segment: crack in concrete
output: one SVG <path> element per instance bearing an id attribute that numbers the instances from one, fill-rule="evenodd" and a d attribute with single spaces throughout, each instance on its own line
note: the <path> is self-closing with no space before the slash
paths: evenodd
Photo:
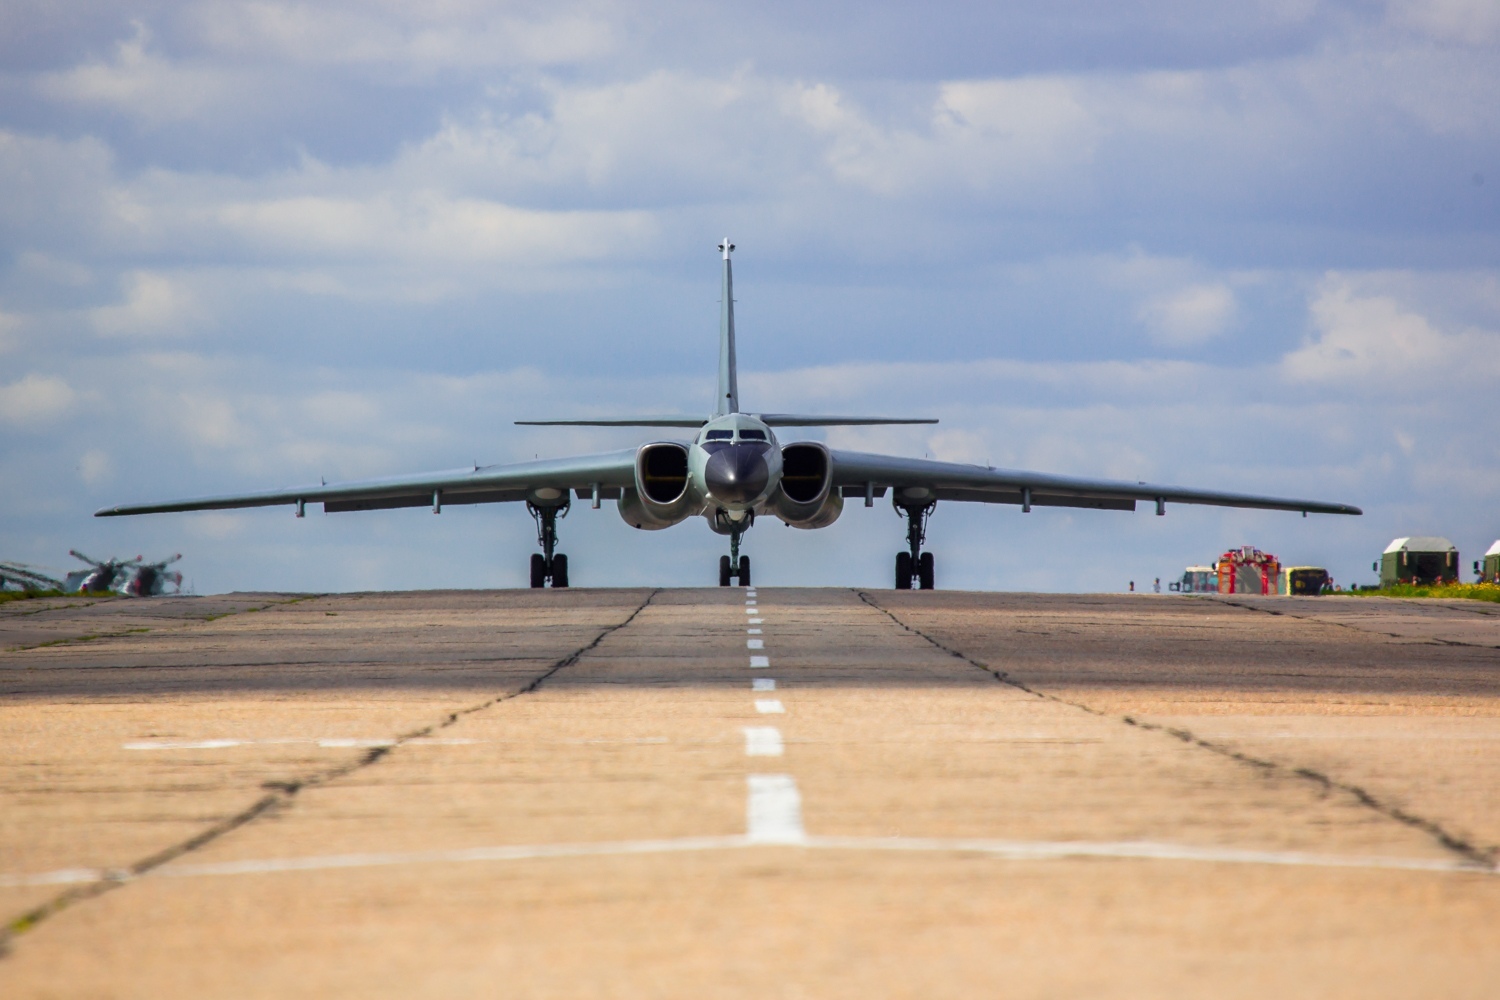
<path id="1" fill-rule="evenodd" d="M 1286 611 L 1255 605 L 1249 605 L 1219 597 L 1208 596 L 1206 599 L 1214 603 L 1279 617 L 1286 617 L 1305 622 L 1347 629 L 1358 633 L 1396 639 L 1416 644 L 1429 644 L 1478 649 L 1500 649 L 1500 645 L 1491 645 L 1448 639 L 1436 636 L 1415 636 L 1364 628 L 1348 622 L 1332 620 L 1310 615 L 1301 615 Z"/>
<path id="2" fill-rule="evenodd" d="M 1008 674 L 947 645 L 903 621 L 864 591 L 855 591 L 861 600 L 905 630 L 921 638 L 939 650 L 993 677 L 998 681 L 1039 699 L 1071 707 L 1097 717 L 1118 721 L 1126 725 L 1165 735 L 1255 769 L 1262 774 L 1289 777 L 1316 784 L 1324 796 L 1336 791 L 1348 795 L 1363 807 L 1434 838 L 1441 846 L 1471 863 L 1492 871 L 1496 870 L 1500 846 L 1481 847 L 1450 831 L 1437 822 L 1382 800 L 1360 786 L 1341 781 L 1311 768 L 1295 767 L 1245 753 L 1230 746 L 1204 739 L 1185 729 L 1140 720 L 1128 715 L 1120 716 L 1034 688 Z"/>
<path id="3" fill-rule="evenodd" d="M 176 628 L 159 626 L 150 628 L 134 627 L 111 632 L 89 633 L 62 637 L 28 645 L 12 646 L 0 650 L 0 654 L 18 653 L 44 648 L 66 646 L 98 640 L 120 638 L 135 634 L 182 631 L 193 626 L 243 614 L 255 613 L 276 607 L 288 606 L 325 596 L 321 594 L 310 594 L 279 601 L 273 601 L 258 607 L 251 607 L 205 616 L 195 616 L 179 619 L 162 619 L 180 627 Z"/>
<path id="4" fill-rule="evenodd" d="M 576 663 L 610 635 L 632 623 L 661 591 L 655 588 L 625 619 L 600 631 L 592 641 L 559 659 L 521 688 L 492 697 L 480 703 L 448 713 L 436 722 L 394 738 L 390 745 L 370 748 L 356 760 L 306 777 L 284 781 L 266 781 L 260 787 L 268 793 L 242 811 L 221 820 L 196 835 L 139 860 L 125 868 L 110 871 L 100 880 L 69 889 L 0 926 L 0 960 L 10 953 L 16 939 L 62 911 L 123 886 L 178 858 L 185 856 L 262 817 L 288 809 L 302 790 L 323 786 L 375 764 L 409 741 L 426 737 L 452 726 L 466 717 L 537 690 L 550 678 Z"/>

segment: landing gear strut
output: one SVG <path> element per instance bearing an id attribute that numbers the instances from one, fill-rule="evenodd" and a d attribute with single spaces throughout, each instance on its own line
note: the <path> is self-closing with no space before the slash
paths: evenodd
<path id="1" fill-rule="evenodd" d="M 915 580 L 921 590 L 933 590 L 935 583 L 935 562 L 933 553 L 920 550 L 925 540 L 926 522 L 937 505 L 935 500 L 913 504 L 900 502 L 893 497 L 893 505 L 898 513 L 906 517 L 908 524 L 907 535 L 909 551 L 897 553 L 895 565 L 895 588 L 899 590 L 911 590 Z"/>
<path id="2" fill-rule="evenodd" d="M 567 555 L 554 552 L 558 540 L 556 522 L 567 515 L 570 508 L 569 500 L 555 506 L 540 506 L 528 500 L 527 508 L 537 525 L 538 543 L 543 549 L 543 553 L 534 553 L 530 560 L 530 587 L 543 588 L 549 579 L 553 588 L 565 588 L 569 586 Z"/>
<path id="3" fill-rule="evenodd" d="M 740 586 L 751 587 L 751 573 L 749 556 L 738 553 L 742 534 L 753 524 L 753 513 L 740 521 L 734 521 L 721 517 L 721 522 L 727 524 L 730 537 L 731 555 L 721 556 L 719 568 L 719 586 L 726 587 L 731 586 L 731 580 L 736 580 Z"/>

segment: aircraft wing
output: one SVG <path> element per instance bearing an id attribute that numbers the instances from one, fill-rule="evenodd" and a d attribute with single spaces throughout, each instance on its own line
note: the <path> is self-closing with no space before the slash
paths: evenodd
<path id="1" fill-rule="evenodd" d="M 867 496 L 867 492 L 883 496 L 887 487 L 896 490 L 902 498 L 1102 509 L 1134 510 L 1137 501 L 1155 502 L 1159 513 L 1166 502 L 1354 515 L 1363 513 L 1357 506 L 1331 502 L 1204 490 L 1140 482 L 1088 479 L 927 460 L 832 450 L 834 484 L 846 497 Z"/>
<path id="2" fill-rule="evenodd" d="M 538 491 L 560 491 L 544 498 L 553 499 L 571 489 L 581 498 L 589 498 L 597 486 L 601 498 L 618 498 L 623 488 L 634 486 L 635 448 L 597 455 L 470 468 L 412 475 L 302 486 L 259 492 L 120 505 L 99 510 L 95 515 L 103 517 L 151 513 L 228 509 L 295 504 L 323 504 L 325 512 L 331 512 L 515 501 L 523 501 Z"/>

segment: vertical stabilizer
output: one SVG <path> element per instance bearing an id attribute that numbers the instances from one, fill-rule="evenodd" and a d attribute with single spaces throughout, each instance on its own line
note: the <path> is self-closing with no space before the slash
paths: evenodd
<path id="1" fill-rule="evenodd" d="M 720 333 L 719 389 L 715 415 L 739 412 L 733 303 L 731 257 L 734 246 L 726 237 L 719 247 L 723 255 L 723 272 Z"/>

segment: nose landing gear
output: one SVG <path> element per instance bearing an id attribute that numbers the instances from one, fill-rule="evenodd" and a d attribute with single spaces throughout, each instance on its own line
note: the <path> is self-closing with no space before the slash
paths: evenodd
<path id="1" fill-rule="evenodd" d="M 925 541 L 926 523 L 936 505 L 936 500 L 913 504 L 901 503 L 893 497 L 893 506 L 908 519 L 907 536 L 910 550 L 896 554 L 895 569 L 895 590 L 912 590 L 914 580 L 921 590 L 933 590 L 935 585 L 935 560 L 932 552 L 924 552 L 920 549 Z"/>
<path id="2" fill-rule="evenodd" d="M 751 586 L 751 577 L 750 560 L 748 555 L 739 555 L 740 536 L 753 524 L 753 515 L 737 522 L 724 517 L 721 522 L 727 524 L 731 548 L 731 555 L 721 556 L 719 567 L 719 586 L 724 587 L 731 586 L 731 580 L 736 580 L 740 586 L 747 587 Z"/>
<path id="3" fill-rule="evenodd" d="M 561 504 L 553 506 L 539 506 L 531 501 L 527 501 L 527 508 L 537 525 L 538 543 L 544 552 L 532 554 L 530 561 L 530 586 L 535 589 L 545 587 L 549 578 L 553 588 L 565 588 L 569 587 L 567 555 L 554 552 L 557 540 L 556 520 L 566 516 L 570 508 L 570 502 L 565 500 Z"/>

